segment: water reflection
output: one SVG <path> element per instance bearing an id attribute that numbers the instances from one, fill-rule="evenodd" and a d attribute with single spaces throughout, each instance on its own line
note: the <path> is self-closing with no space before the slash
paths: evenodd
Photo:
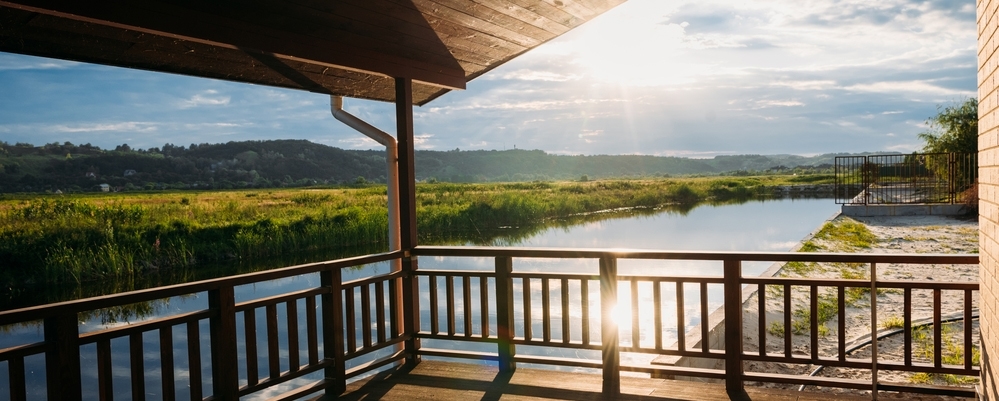
<path id="1" fill-rule="evenodd" d="M 826 199 L 787 199 L 694 207 L 629 210 L 586 215 L 533 227 L 509 228 L 467 236 L 428 239 L 425 243 L 538 247 L 615 248 L 734 251 L 786 251 L 833 214 L 837 205 Z M 531 279 L 526 290 L 524 281 L 515 281 L 515 335 L 525 337 L 529 330 L 536 339 L 548 325 L 552 337 L 580 341 L 585 334 L 596 344 L 600 338 L 599 286 L 595 280 L 587 285 L 587 305 L 572 295 L 583 292 L 580 280 L 568 281 L 569 307 L 563 311 L 561 282 L 549 282 L 550 299 L 542 299 L 540 279 Z M 98 286 L 76 286 L 47 290 L 37 289 L 9 296 L 7 308 L 155 286 L 384 251 L 380 246 L 366 248 L 338 249 L 321 253 L 299 254 L 264 261 L 224 264 L 196 271 L 162 272 L 137 280 Z M 92 312 L 81 317 L 81 333 L 207 308 L 207 294 L 202 293 Z M 652 316 L 653 284 L 641 282 L 637 289 L 639 323 L 632 323 L 631 286 L 623 282 L 619 287 L 620 338 L 626 347 L 636 338 L 641 347 L 654 347 L 657 335 Z M 698 306 L 702 291 L 697 284 L 683 285 L 683 319 L 677 318 L 675 284 L 663 283 L 660 289 L 664 304 L 661 309 L 663 326 L 659 335 L 664 347 L 670 345 L 677 337 L 707 318 Z M 721 275 L 721 262 L 620 260 L 620 275 Z M 236 287 L 237 303 L 319 286 L 318 273 Z M 514 272 L 558 272 L 598 275 L 598 261 L 582 259 L 559 260 L 520 258 L 514 260 Z M 495 266 L 492 258 L 420 257 L 420 269 L 492 271 Z M 173 331 L 178 396 L 187 395 L 186 331 L 176 327 Z M 42 340 L 41 326 L 1 327 L 0 348 Z M 599 351 L 518 346 L 518 353 L 571 358 L 599 359 Z M 146 388 L 148 397 L 160 396 L 158 356 L 150 356 L 146 363 Z M 43 359 L 33 357 L 25 360 L 30 387 L 44 391 Z M 426 347 L 494 351 L 494 344 L 427 340 Z M 387 262 L 344 271 L 344 281 L 389 272 Z M 128 369 L 113 372 L 116 399 L 130 397 Z M 468 325 L 475 332 L 482 332 L 481 299 L 472 299 Z M 278 332 L 280 364 L 284 370 L 288 365 L 287 332 Z M 721 305 L 721 285 L 708 285 L 709 312 Z M 490 335 L 496 335 L 495 295 L 486 300 Z M 85 392 L 96 397 L 96 371 L 85 368 Z M 159 349 L 159 337 L 147 332 L 141 338 L 146 353 Z M 456 327 L 466 328 L 464 302 L 454 302 Z M 430 282 L 424 277 L 420 284 L 420 304 L 430 305 Z M 96 347 L 86 347 L 81 354 L 84 366 L 94 366 Z M 745 264 L 745 275 L 758 275 L 769 263 Z M 420 328 L 431 332 L 431 311 L 423 307 Z M 437 293 L 438 316 L 447 316 L 445 293 Z M 126 353 L 113 353 L 113 366 L 129 366 Z M 208 322 L 202 322 L 199 337 L 205 351 L 208 343 Z M 210 377 L 210 358 L 202 356 L 202 377 Z M 257 333 L 267 333 L 264 317 L 256 316 Z M 128 349 L 128 340 L 113 340 L 111 349 Z M 236 341 L 242 359 L 247 340 L 241 333 Z M 649 356 L 622 355 L 622 362 L 646 360 Z M 266 335 L 258 334 L 255 341 L 258 349 L 266 349 Z M 589 330 L 584 334 L 583 307 L 589 309 Z M 547 301 L 553 306 L 546 323 L 541 306 Z M 469 293 L 479 294 L 480 280 L 469 282 Z M 455 295 L 464 293 L 463 282 L 455 281 Z M 266 377 L 266 362 L 258 364 L 260 377 Z M 304 301 L 295 304 L 299 316 L 304 316 Z M 568 316 L 568 331 L 563 333 L 563 312 Z M 0 394 L 7 393 L 6 382 L 0 380 Z M 240 377 L 246 377 L 244 361 L 240 361 Z M 357 340 L 363 335 L 359 323 L 354 335 Z M 237 317 L 237 327 L 244 327 L 243 315 Z M 287 319 L 281 306 L 278 320 Z M 494 279 L 486 279 L 486 285 L 493 289 Z M 210 382 L 205 382 L 205 393 L 210 394 Z M 532 315 L 528 325 L 524 325 L 526 314 Z M 299 350 L 299 361 L 308 358 Z M 45 394 L 30 394 L 31 399 Z"/>

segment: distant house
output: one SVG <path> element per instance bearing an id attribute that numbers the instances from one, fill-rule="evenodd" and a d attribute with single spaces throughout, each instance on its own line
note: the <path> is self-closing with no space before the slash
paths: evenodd
<path id="1" fill-rule="evenodd" d="M 99 186 L 102 192 L 110 192 L 110 185 L 105 183 L 101 184 Z"/>
<path id="2" fill-rule="evenodd" d="M 92 179 L 96 179 L 96 173 L 94 172 L 88 172 L 84 175 L 88 178 Z"/>
<path id="3" fill-rule="evenodd" d="M 132 169 L 126 169 L 124 172 L 123 176 L 126 177 L 131 176 L 137 174 L 136 170 Z"/>

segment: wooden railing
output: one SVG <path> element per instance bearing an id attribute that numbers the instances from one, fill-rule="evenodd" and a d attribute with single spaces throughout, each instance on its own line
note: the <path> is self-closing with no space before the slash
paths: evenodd
<path id="1" fill-rule="evenodd" d="M 191 399 L 235 399 L 246 396 L 289 400 L 322 391 L 329 395 L 341 394 L 349 379 L 398 363 L 415 364 L 421 356 L 495 360 L 505 372 L 527 363 L 602 369 L 605 394 L 620 393 L 620 371 L 724 380 L 729 392 L 741 392 L 745 381 L 968 395 L 972 389 L 879 382 L 879 370 L 977 376 L 980 370 L 972 361 L 974 307 L 978 284 L 929 281 L 839 280 L 742 276 L 742 264 L 749 261 L 859 263 L 872 267 L 885 263 L 926 264 L 978 264 L 977 255 L 898 255 L 692 252 L 462 247 L 419 247 L 408 253 L 392 252 L 63 303 L 0 312 L 0 327 L 42 321 L 42 340 L 0 349 L 0 363 L 5 363 L 11 400 L 37 399 L 42 393 L 55 400 L 94 398 L 109 400 L 126 385 L 133 400 L 142 400 L 150 391 L 169 401 L 184 390 Z M 206 296 L 208 307 L 80 334 L 80 315 L 91 311 L 178 296 Z M 877 302 L 884 290 L 902 294 L 902 357 L 898 361 L 877 353 Z M 847 341 L 847 294 L 870 294 L 873 359 L 851 356 Z M 619 259 L 707 261 L 718 265 L 718 275 L 686 276 L 663 269 L 665 274 L 618 274 Z M 783 363 L 870 371 L 871 381 L 769 373 L 745 368 L 747 362 Z M 318 275 L 318 286 L 237 303 L 236 287 L 304 275 Z M 524 258 L 593 260 L 595 265 L 590 272 L 552 273 L 513 269 Z M 915 308 L 927 308 L 932 329 L 931 361 L 918 362 L 912 338 Z M 717 367 L 687 367 L 622 361 L 622 353 L 672 356 L 719 362 Z M 403 260 L 403 270 L 344 282 L 341 269 L 397 259 Z M 831 299 L 836 299 L 836 342 L 830 355 L 821 345 L 819 308 Z M 807 352 L 793 349 L 792 317 L 795 302 L 807 304 L 808 334 Z M 942 326 L 949 320 L 964 322 L 958 345 L 964 356 L 956 366 L 944 362 L 944 350 L 955 346 L 945 341 Z M 435 267 L 438 258 L 491 258 L 489 268 L 474 271 Z M 776 305 L 784 333 L 775 337 L 780 346 L 768 345 L 767 309 Z M 43 357 L 46 384 L 26 379 L 26 362 Z M 745 289 L 757 290 L 757 321 L 745 320 Z M 97 383 L 83 383 L 81 364 L 95 354 Z M 553 357 L 537 350 L 573 350 L 584 357 Z M 761 340 L 755 345 L 743 341 L 743 329 L 755 327 Z M 913 301 L 913 291 L 927 291 L 933 295 L 929 306 Z M 151 389 L 148 368 L 158 368 L 158 389 Z M 619 301 L 630 307 L 631 314 L 623 317 L 613 309 Z M 710 317 L 720 304 L 722 321 Z M 116 372 L 130 371 L 125 385 Z M 792 300 L 793 290 L 807 295 Z M 945 311 L 944 302 L 959 305 Z"/>

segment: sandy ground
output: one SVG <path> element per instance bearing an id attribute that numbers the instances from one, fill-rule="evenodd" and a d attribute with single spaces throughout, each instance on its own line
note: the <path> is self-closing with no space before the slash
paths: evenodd
<path id="1" fill-rule="evenodd" d="M 978 253 L 978 221 L 938 216 L 883 217 L 854 218 L 866 226 L 878 239 L 869 249 L 851 247 L 846 243 L 817 238 L 811 240 L 824 251 L 876 253 Z M 896 280 L 978 282 L 978 265 L 915 265 L 879 264 L 876 273 L 880 280 Z M 787 277 L 870 279 L 870 265 L 826 264 L 813 264 L 794 268 L 784 267 L 777 275 Z M 846 308 L 846 342 L 859 344 L 871 334 L 870 290 L 857 296 Z M 783 333 L 783 290 L 776 287 L 767 289 L 767 352 L 783 353 Z M 885 330 L 885 322 L 900 322 L 903 308 L 903 294 L 901 290 L 883 290 L 878 297 L 878 327 Z M 938 375 L 918 375 L 883 371 L 878 374 L 880 382 L 922 383 L 954 386 L 956 378 L 965 386 L 973 386 L 976 380 Z M 747 303 L 745 338 L 746 350 L 757 350 L 759 330 L 756 323 L 758 314 L 757 299 L 755 294 Z M 902 334 L 897 334 L 878 341 L 879 361 L 903 361 Z M 928 290 L 914 290 L 912 297 L 914 322 L 932 318 L 933 293 Z M 796 374 L 812 372 L 817 366 L 774 363 L 755 363 L 746 367 L 748 371 Z M 835 359 L 838 345 L 837 316 L 824 323 L 829 332 L 820 336 L 819 347 L 821 356 Z M 965 295 L 963 291 L 944 291 L 942 295 L 943 315 L 960 315 Z M 824 376 L 870 380 L 871 371 L 863 370 L 826 368 L 818 374 Z M 792 353 L 808 355 L 811 338 L 806 330 L 792 336 Z M 944 327 L 944 337 L 957 344 L 963 344 L 964 322 L 959 320 Z M 808 288 L 793 287 L 792 296 L 795 310 L 808 310 Z M 917 343 L 914 347 L 914 361 L 930 361 L 924 356 L 931 348 Z M 847 357 L 870 360 L 871 346 L 862 346 Z M 836 299 L 834 288 L 820 289 L 820 294 Z M 976 319 L 973 325 L 973 339 L 977 348 L 978 332 Z M 847 217 L 838 215 L 832 223 L 842 223 Z M 976 292 L 972 305 L 978 305 Z M 932 338 L 931 325 L 926 333 Z"/>

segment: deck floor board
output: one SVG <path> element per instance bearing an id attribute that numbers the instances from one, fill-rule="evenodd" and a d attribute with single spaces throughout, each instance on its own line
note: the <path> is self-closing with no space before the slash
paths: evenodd
<path id="1" fill-rule="evenodd" d="M 610 398 L 601 395 L 602 380 L 600 375 L 549 370 L 518 368 L 513 375 L 500 374 L 495 366 L 425 360 L 410 371 L 387 372 L 349 384 L 345 393 L 338 399 L 345 400 L 419 401 L 424 400 L 514 400 L 518 401 L 555 400 L 583 401 L 590 400 L 650 400 L 704 401 L 729 399 L 723 384 L 629 377 L 621 377 L 622 395 Z M 870 400 L 870 395 L 852 395 L 751 387 L 746 387 L 748 399 L 766 401 L 799 401 Z M 952 400 L 957 398 L 906 394 L 880 394 L 878 399 Z"/>

